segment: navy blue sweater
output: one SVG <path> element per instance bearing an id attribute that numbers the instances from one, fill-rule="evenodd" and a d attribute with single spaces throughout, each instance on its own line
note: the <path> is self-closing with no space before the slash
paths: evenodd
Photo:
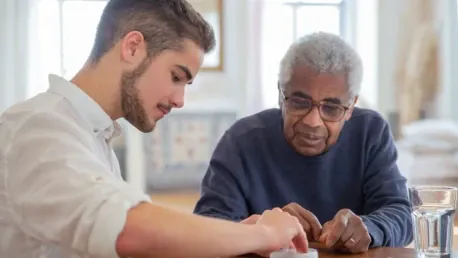
<path id="1" fill-rule="evenodd" d="M 207 172 L 201 184 L 201 197 L 196 205 L 194 213 L 237 221 L 254 214 L 261 214 L 264 210 L 282 206 L 295 202 L 315 214 L 322 224 L 332 219 L 339 210 L 346 208 L 361 216 L 372 238 L 371 247 L 385 246 L 400 247 L 409 244 L 412 240 L 412 230 L 410 208 L 405 178 L 401 176 L 396 164 L 397 154 L 388 124 L 376 111 L 356 108 L 351 118 L 344 126 L 337 142 L 329 151 L 319 156 L 311 157 L 300 155 L 287 143 L 282 131 L 282 117 L 279 109 L 267 110 L 240 120 L 227 130 L 215 149 Z"/>

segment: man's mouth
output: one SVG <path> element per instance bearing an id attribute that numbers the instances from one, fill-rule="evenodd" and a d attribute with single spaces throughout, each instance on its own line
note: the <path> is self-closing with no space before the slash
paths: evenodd
<path id="1" fill-rule="evenodd" d="M 299 138 L 301 142 L 302 142 L 306 145 L 313 146 L 319 144 L 324 138 L 324 137 L 316 135 L 310 134 L 299 134 Z"/>
<path id="2" fill-rule="evenodd" d="M 158 109 L 162 112 L 164 116 L 168 114 L 169 112 L 170 114 L 170 108 L 162 107 L 164 106 L 159 106 Z"/>

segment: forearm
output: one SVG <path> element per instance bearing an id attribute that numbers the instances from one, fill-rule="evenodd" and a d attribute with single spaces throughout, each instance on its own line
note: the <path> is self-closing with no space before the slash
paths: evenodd
<path id="1" fill-rule="evenodd" d="M 394 247 L 403 247 L 411 243 L 413 238 L 411 214 L 409 205 L 403 204 L 392 204 L 383 207 L 365 216 L 361 216 L 372 238 L 371 248 L 383 246 Z"/>
<path id="2" fill-rule="evenodd" d="M 269 242 L 263 228 L 259 226 L 248 225 L 183 213 L 147 203 L 140 205 L 129 212 L 124 230 L 120 235 L 117 242 L 117 251 L 121 257 L 207 257 L 212 258 L 220 256 L 227 257 L 240 255 L 258 250 Z"/>

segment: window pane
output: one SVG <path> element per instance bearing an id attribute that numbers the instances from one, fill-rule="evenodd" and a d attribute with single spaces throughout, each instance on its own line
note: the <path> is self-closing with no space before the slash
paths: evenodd
<path id="1" fill-rule="evenodd" d="M 103 10 L 106 5 L 107 1 L 64 1 L 63 6 L 63 62 L 65 73 L 63 76 L 67 78 L 72 77 L 85 63 L 93 46 L 97 26 Z"/>
<path id="2" fill-rule="evenodd" d="M 292 18 L 293 12 L 291 7 L 281 3 L 271 2 L 266 2 L 263 10 L 262 29 L 261 63 L 263 94 L 263 104 L 265 108 L 278 107 L 278 94 L 277 87 L 279 64 L 283 56 L 292 42 L 294 36 Z"/>
<path id="3" fill-rule="evenodd" d="M 340 34 L 340 13 L 338 5 L 334 6 L 315 6 L 311 5 L 309 6 L 306 5 L 299 7 L 297 11 L 296 22 L 297 29 L 296 34 L 298 38 L 310 33 L 318 31 L 323 31 L 336 34 Z"/>
<path id="4" fill-rule="evenodd" d="M 32 57 L 30 62 L 31 68 L 33 74 L 30 75 L 32 79 L 27 89 L 27 97 L 30 97 L 44 91 L 48 88 L 48 79 L 47 75 L 50 73 L 55 73 L 59 74 L 60 70 L 60 53 L 59 55 L 60 42 L 58 13 L 59 13 L 57 0 L 39 0 L 37 3 L 36 17 L 31 17 L 33 23 L 31 35 L 34 41 L 30 43 L 30 47 L 29 52 Z"/>

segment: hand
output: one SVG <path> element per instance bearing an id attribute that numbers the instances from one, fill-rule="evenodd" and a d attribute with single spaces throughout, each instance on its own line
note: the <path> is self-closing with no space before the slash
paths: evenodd
<path id="1" fill-rule="evenodd" d="M 319 241 L 325 244 L 329 248 L 340 249 L 344 248 L 353 253 L 359 253 L 368 251 L 369 246 L 371 242 L 371 238 L 366 227 L 361 218 L 348 209 L 341 209 L 335 216 L 333 220 L 325 224 L 321 235 Z"/>
<path id="2" fill-rule="evenodd" d="M 299 252 L 308 252 L 308 242 L 303 228 L 296 217 L 292 216 L 278 208 L 265 211 L 257 221 L 256 225 L 262 226 L 266 233 L 269 240 L 266 247 L 256 253 L 264 256 L 269 254 L 274 251 L 284 248 L 294 247 Z"/>
<path id="3" fill-rule="evenodd" d="M 307 234 L 308 240 L 314 241 L 318 241 L 322 230 L 322 226 L 321 224 L 314 214 L 307 210 L 302 207 L 296 203 L 291 203 L 282 208 L 283 211 L 287 212 L 298 219 L 304 230 Z"/>
<path id="4" fill-rule="evenodd" d="M 248 225 L 256 224 L 259 219 L 261 216 L 262 215 L 254 214 L 245 219 L 239 222 L 242 224 L 250 224 Z"/>

